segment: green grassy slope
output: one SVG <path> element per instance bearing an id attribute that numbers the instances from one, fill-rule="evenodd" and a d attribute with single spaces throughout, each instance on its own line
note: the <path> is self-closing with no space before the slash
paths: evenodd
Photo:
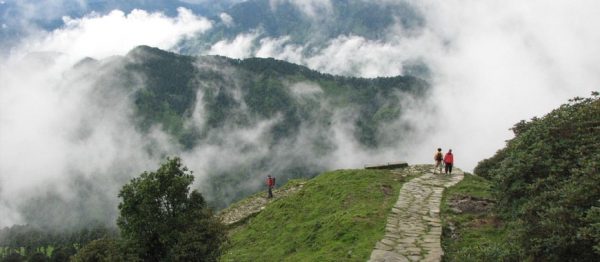
<path id="1" fill-rule="evenodd" d="M 506 226 L 495 213 L 492 206 L 496 199 L 492 196 L 491 182 L 481 177 L 465 174 L 464 179 L 444 192 L 441 209 L 443 224 L 442 244 L 445 254 L 442 261 L 510 261 L 512 252 L 510 233 Z M 478 206 L 477 202 L 491 203 L 487 210 L 477 210 Z M 462 204 L 462 208 L 456 208 L 453 204 L 465 199 L 469 199 Z"/>
<path id="2" fill-rule="evenodd" d="M 383 237 L 386 220 L 392 206 L 395 202 L 403 182 L 410 178 L 401 172 L 362 170 L 341 170 L 325 173 L 307 181 L 302 190 L 294 195 L 273 201 L 260 213 L 232 231 L 230 238 L 230 246 L 223 256 L 221 261 L 365 261 L 369 256 L 377 240 Z"/>

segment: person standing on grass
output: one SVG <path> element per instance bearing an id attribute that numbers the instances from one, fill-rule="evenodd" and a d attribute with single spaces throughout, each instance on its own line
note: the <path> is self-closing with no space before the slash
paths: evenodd
<path id="1" fill-rule="evenodd" d="M 272 189 L 274 188 L 275 184 L 275 178 L 270 175 L 268 175 L 266 182 L 266 183 L 268 187 L 268 198 L 273 198 Z"/>
<path id="2" fill-rule="evenodd" d="M 450 149 L 446 154 L 444 157 L 445 170 L 445 174 L 451 174 L 454 160 L 453 157 L 452 150 Z"/>
<path id="3" fill-rule="evenodd" d="M 442 171 L 442 167 L 441 164 L 443 159 L 442 150 L 441 148 L 438 148 L 436 153 L 434 155 L 435 165 L 433 174 L 434 172 L 434 175 L 436 171 L 439 167 L 440 175 Z"/>

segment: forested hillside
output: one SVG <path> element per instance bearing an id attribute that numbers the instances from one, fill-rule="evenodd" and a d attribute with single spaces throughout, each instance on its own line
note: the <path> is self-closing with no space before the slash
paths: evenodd
<path id="1" fill-rule="evenodd" d="M 568 260 L 577 261 L 595 261 L 600 255 L 600 187 L 598 182 L 600 177 L 600 100 L 596 91 L 592 98 L 576 98 L 543 117 L 517 123 L 512 129 L 516 137 L 507 142 L 507 146 L 499 151 L 491 158 L 481 161 L 474 171 L 479 175 L 490 179 L 497 203 L 497 210 L 502 220 L 506 221 L 510 238 L 503 243 L 513 243 L 510 249 L 500 253 L 508 260 L 560 261 Z"/>
<path id="2" fill-rule="evenodd" d="M 197 181 L 194 185 L 205 197 L 210 205 L 219 209 L 262 188 L 265 174 L 275 175 L 279 184 L 292 178 L 311 177 L 319 173 L 342 165 L 350 153 L 370 154 L 396 148 L 409 139 L 415 124 L 402 119 L 407 116 L 407 109 L 425 100 L 430 86 L 418 78 L 404 76 L 371 79 L 342 77 L 319 73 L 305 67 L 277 60 L 256 58 L 239 60 L 216 56 L 185 56 L 141 45 L 124 56 L 115 56 L 103 60 L 83 59 L 61 77 L 59 87 L 67 93 L 82 93 L 77 101 L 82 104 L 78 111 L 68 113 L 69 121 L 63 125 L 68 143 L 88 154 L 97 155 L 104 166 L 71 162 L 71 167 L 61 171 L 62 179 L 52 180 L 65 194 L 50 189 L 20 200 L 15 206 L 22 222 L 36 226 L 61 230 L 78 230 L 92 223 L 111 226 L 116 216 L 116 190 L 140 170 L 139 166 L 144 164 L 143 170 L 167 156 L 180 155 L 193 171 Z M 102 143 L 119 143 L 118 151 L 102 147 Z"/>
<path id="3" fill-rule="evenodd" d="M 216 56 L 185 56 L 141 45 L 125 55 L 99 60 L 88 58 L 80 61 L 61 77 L 59 86 L 66 92 L 83 92 L 81 110 L 65 124 L 69 143 L 83 147 L 86 153 L 99 154 L 99 161 L 112 161 L 107 152 L 118 157 L 105 168 L 98 168 L 93 164 L 71 163 L 72 168 L 63 170 L 62 178 L 52 181 L 61 191 L 32 192 L 14 205 L 23 224 L 3 229 L 0 233 L 0 247 L 26 248 L 28 256 L 37 251 L 48 254 L 47 247 L 81 245 L 104 235 L 113 235 L 117 213 L 116 191 L 138 172 L 134 167 L 145 163 L 151 167 L 153 160 L 175 155 L 181 156 L 194 172 L 195 182 L 192 188 L 200 191 L 210 206 L 218 209 L 264 188 L 263 181 L 267 173 L 277 177 L 277 184 L 283 184 L 292 178 L 307 178 L 340 165 L 348 153 L 385 151 L 405 142 L 414 128 L 413 123 L 403 120 L 409 108 L 426 99 L 430 86 L 424 81 L 414 77 L 403 76 L 371 79 L 344 77 L 323 74 L 298 65 L 272 59 L 255 58 L 240 60 Z M 55 56 L 31 54 L 30 59 L 50 64 Z M 105 151 L 101 143 L 120 143 L 118 151 Z"/>
<path id="4" fill-rule="evenodd" d="M 351 134 L 347 139 L 366 149 L 380 149 L 394 145 L 406 138 L 403 131 L 408 132 L 412 127 L 408 124 L 399 124 L 402 129 L 390 130 L 389 125 L 400 120 L 406 103 L 423 99 L 429 86 L 423 81 L 413 77 L 399 77 L 369 79 L 340 77 L 320 73 L 301 66 L 277 60 L 256 58 L 239 60 L 213 56 L 195 57 L 178 55 L 148 47 L 138 47 L 126 56 L 110 63 L 119 65 L 108 72 L 121 75 L 119 82 L 113 84 L 125 89 L 139 81 L 142 87 L 132 92 L 136 124 L 144 133 L 157 125 L 173 137 L 174 142 L 189 151 L 208 146 L 225 147 L 235 142 L 236 150 L 241 150 L 247 154 L 249 159 L 229 162 L 210 169 L 209 177 L 201 187 L 209 200 L 221 207 L 233 200 L 256 191 L 256 185 L 249 186 L 240 182 L 265 172 L 274 172 L 283 183 L 290 178 L 312 176 L 324 170 L 328 164 L 326 160 L 340 147 L 334 140 L 338 128 L 343 124 Z M 259 128 L 260 132 L 253 142 L 229 134 Z M 88 64 L 93 67 L 109 65 L 99 62 Z M 269 150 L 261 154 L 252 153 Z"/>
<path id="5" fill-rule="evenodd" d="M 328 41 L 342 35 L 350 35 L 361 36 L 367 39 L 380 39 L 385 38 L 389 30 L 394 24 L 398 23 L 408 30 L 414 30 L 424 25 L 424 19 L 414 7 L 408 4 L 399 2 L 334 0 L 304 4 L 292 1 L 251 0 L 238 3 L 224 10 L 225 13 L 230 20 L 225 20 L 221 17 L 215 16 L 210 19 L 215 21 L 215 26 L 208 32 L 182 42 L 180 47 L 183 52 L 194 54 L 209 47 L 216 42 L 224 40 L 231 40 L 241 34 L 257 34 L 262 37 L 276 38 L 281 37 L 288 37 L 292 43 L 307 44 L 317 47 L 324 45 Z"/>
<path id="6" fill-rule="evenodd" d="M 251 126 L 258 121 L 279 116 L 283 119 L 271 129 L 269 141 L 274 142 L 296 135 L 301 124 L 308 122 L 325 128 L 330 124 L 332 111 L 338 108 L 356 109 L 357 119 L 353 122 L 356 127 L 355 137 L 362 145 L 376 147 L 385 142 L 378 129 L 387 121 L 395 120 L 400 114 L 402 109 L 400 94 L 414 98 L 421 98 L 427 90 L 427 83 L 414 77 L 399 77 L 367 79 L 334 76 L 313 71 L 305 67 L 272 59 L 254 58 L 239 60 L 215 56 L 194 57 L 179 55 L 147 47 L 139 47 L 129 53 L 124 59 L 123 69 L 120 73 L 127 79 L 134 79 L 137 74 L 143 76 L 143 88 L 135 92 L 135 104 L 140 127 L 144 129 L 159 123 L 185 147 L 190 148 L 206 137 L 211 130 L 224 126 L 237 127 Z M 197 106 L 203 106 L 205 111 L 205 123 L 196 123 L 203 128 L 185 128 L 183 123 L 190 118 Z M 201 103 L 196 105 L 197 91 L 202 91 Z M 317 108 L 321 106 L 329 106 L 332 108 Z M 319 141 L 325 145 L 327 141 Z"/>

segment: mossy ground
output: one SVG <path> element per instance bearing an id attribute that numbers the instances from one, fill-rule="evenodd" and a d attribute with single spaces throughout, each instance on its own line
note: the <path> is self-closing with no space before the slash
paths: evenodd
<path id="1" fill-rule="evenodd" d="M 400 172 L 368 170 L 340 170 L 323 174 L 307 181 L 301 191 L 288 197 L 272 201 L 262 212 L 246 221 L 231 232 L 229 246 L 221 260 L 226 261 L 367 261 L 376 242 L 383 237 L 385 224 L 389 213 L 398 196 L 402 183 L 410 178 Z"/>
<path id="2" fill-rule="evenodd" d="M 501 220 L 497 217 L 492 208 L 485 211 L 474 211 L 458 213 L 451 209 L 450 202 L 457 199 L 471 198 L 493 203 L 494 199 L 491 193 L 491 183 L 487 180 L 483 178 L 465 173 L 464 179 L 459 183 L 454 186 L 449 188 L 444 192 L 441 210 L 442 214 L 443 228 L 442 244 L 445 254 L 442 261 L 496 261 L 502 258 L 510 249 L 509 231 Z"/>

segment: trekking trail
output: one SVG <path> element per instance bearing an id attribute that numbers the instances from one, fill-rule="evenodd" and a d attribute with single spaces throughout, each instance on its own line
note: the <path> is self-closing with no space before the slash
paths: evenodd
<path id="1" fill-rule="evenodd" d="M 384 238 L 377 242 L 369 260 L 374 262 L 401 261 L 440 261 L 443 254 L 441 243 L 442 226 L 439 214 L 442 195 L 443 190 L 463 180 L 464 172 L 454 167 L 453 175 L 433 174 L 432 165 L 427 168 L 412 166 L 413 171 L 421 175 L 405 183 L 400 191 L 399 197 L 388 218 Z"/>
<path id="2" fill-rule="evenodd" d="M 272 201 L 289 196 L 298 192 L 303 188 L 305 182 L 300 182 L 293 186 L 276 189 L 273 190 L 274 197 L 271 199 L 267 199 L 265 190 L 261 192 L 225 209 L 218 214 L 219 219 L 227 226 L 230 226 L 240 222 L 264 210 L 267 204 Z"/>

